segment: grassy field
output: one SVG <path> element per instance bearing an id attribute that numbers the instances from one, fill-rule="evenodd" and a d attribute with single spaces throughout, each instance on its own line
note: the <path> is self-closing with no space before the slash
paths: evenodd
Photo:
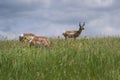
<path id="1" fill-rule="evenodd" d="M 28 44 L 24 44 L 19 42 L 20 41 L 12 40 L 1 40 L 0 43 L 0 80 L 120 80 L 120 37 L 104 37 L 100 38 L 88 38 L 90 39 L 83 38 L 75 40 L 70 39 L 66 41 L 63 39 L 51 39 L 53 43 L 52 47 L 50 48 L 44 48 L 46 47 L 38 48 L 34 48 L 36 47 L 29 48 Z"/>

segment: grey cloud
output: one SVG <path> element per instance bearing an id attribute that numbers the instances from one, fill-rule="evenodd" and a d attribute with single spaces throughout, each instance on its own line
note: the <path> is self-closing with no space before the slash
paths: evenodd
<path id="1" fill-rule="evenodd" d="M 78 23 L 81 22 L 86 22 L 85 30 L 83 33 L 83 35 L 94 35 L 102 33 L 102 31 L 104 32 L 103 33 L 108 30 L 108 31 L 112 32 L 111 33 L 116 31 L 117 33 L 115 34 L 118 34 L 120 30 L 119 31 L 120 28 L 118 27 L 119 23 L 119 17 L 117 16 L 120 16 L 119 1 L 115 0 L 83 0 L 63 0 L 59 1 L 53 0 L 10 0 L 12 1 L 6 0 L 4 0 L 0 2 L 0 31 L 9 32 L 14 32 L 18 33 L 27 32 L 33 32 L 38 34 L 49 35 L 60 35 L 64 30 L 69 29 L 76 29 L 75 25 L 76 26 L 78 26 Z M 106 30 L 104 31 L 102 30 L 102 29 L 103 25 Z"/>

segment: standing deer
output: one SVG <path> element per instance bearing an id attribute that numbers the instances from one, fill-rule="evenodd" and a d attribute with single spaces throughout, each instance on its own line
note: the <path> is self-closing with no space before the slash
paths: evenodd
<path id="1" fill-rule="evenodd" d="M 50 44 L 47 37 L 41 36 L 36 36 L 32 37 L 33 38 L 29 41 L 30 43 L 30 47 L 32 46 L 43 47 L 41 46 L 49 47 L 50 45 Z"/>
<path id="2" fill-rule="evenodd" d="M 30 39 L 36 35 L 32 33 L 24 33 L 19 36 L 19 41 L 24 42 L 29 42 L 29 40 L 32 40 Z"/>
<path id="3" fill-rule="evenodd" d="M 65 39 L 69 38 L 73 38 L 76 39 L 81 33 L 83 29 L 84 31 L 85 21 L 83 24 L 79 23 L 79 30 L 73 30 L 65 31 L 63 34 L 63 35 L 65 38 Z"/>

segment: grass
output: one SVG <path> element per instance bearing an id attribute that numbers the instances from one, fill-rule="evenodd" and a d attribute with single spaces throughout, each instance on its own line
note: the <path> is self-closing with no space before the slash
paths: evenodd
<path id="1" fill-rule="evenodd" d="M 50 48 L 44 48 L 46 47 L 38 48 L 34 48 L 36 47 L 29 48 L 28 43 L 24 44 L 19 42 L 20 41 L 12 40 L 4 40 L 6 41 L 1 40 L 0 43 L 0 80 L 120 80 L 120 38 L 118 37 L 103 37 L 101 38 L 90 38 L 88 39 L 84 38 L 78 39 L 75 41 L 71 39 L 70 39 L 66 41 L 63 39 L 51 39 L 53 43 L 52 47 Z"/>

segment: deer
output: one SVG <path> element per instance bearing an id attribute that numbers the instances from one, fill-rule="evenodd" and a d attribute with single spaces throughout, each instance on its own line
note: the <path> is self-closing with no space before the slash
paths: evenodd
<path id="1" fill-rule="evenodd" d="M 47 37 L 43 36 L 36 36 L 32 37 L 33 38 L 29 41 L 30 45 L 28 46 L 33 47 L 31 46 L 43 47 L 43 46 L 46 47 L 50 47 L 50 42 L 49 42 Z"/>
<path id="2" fill-rule="evenodd" d="M 74 38 L 74 41 L 78 36 L 79 38 L 79 36 L 84 29 L 85 23 L 85 21 L 83 24 L 79 23 L 79 30 L 70 30 L 66 31 L 63 33 L 61 34 L 66 38 L 64 39 L 70 38 Z"/>
<path id="3" fill-rule="evenodd" d="M 36 35 L 32 33 L 24 33 L 19 36 L 19 41 L 24 42 L 29 42 L 29 40 L 32 40 L 30 39 Z"/>

